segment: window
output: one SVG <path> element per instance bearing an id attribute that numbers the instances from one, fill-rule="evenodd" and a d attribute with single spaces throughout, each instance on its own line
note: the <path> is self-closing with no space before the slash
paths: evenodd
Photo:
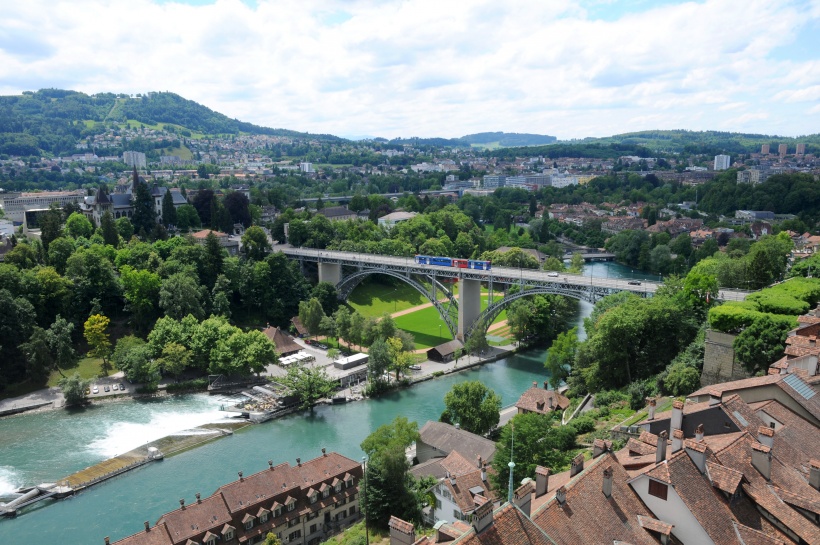
<path id="1" fill-rule="evenodd" d="M 245 529 L 248 530 L 252 529 L 253 525 L 253 521 L 251 520 L 250 520 L 245 523 Z"/>
<path id="2" fill-rule="evenodd" d="M 276 507 L 273 514 L 274 514 L 274 517 L 276 517 L 280 516 L 282 512 L 282 508 L 280 507 Z"/>
<path id="3" fill-rule="evenodd" d="M 341 483 L 340 483 L 335 486 L 335 492 L 340 492 L 341 490 Z"/>
<path id="4" fill-rule="evenodd" d="M 215 537 L 211 537 L 206 543 L 206 545 L 215 545 L 216 543 L 216 539 Z"/>
<path id="5" fill-rule="evenodd" d="M 288 522 L 288 527 L 292 527 L 298 525 L 300 521 L 298 517 L 293 519 Z"/>
<path id="6" fill-rule="evenodd" d="M 291 541 L 297 538 L 300 538 L 301 536 L 301 530 L 297 530 L 289 534 L 289 538 L 287 538 Z"/>
<path id="7" fill-rule="evenodd" d="M 442 504 L 440 499 L 438 498 L 437 497 L 435 501 L 436 505 L 436 508 L 439 509 L 442 507 Z"/>
<path id="8" fill-rule="evenodd" d="M 295 508 L 295 501 L 291 501 L 293 502 L 288 503 L 287 508 L 288 512 L 293 511 Z"/>
<path id="9" fill-rule="evenodd" d="M 310 497 L 310 503 L 315 503 L 317 500 L 318 499 L 318 495 L 314 493 Z"/>
<path id="10" fill-rule="evenodd" d="M 323 498 L 327 498 L 329 495 L 330 489 L 331 488 L 327 487 L 322 491 Z"/>
<path id="11" fill-rule="evenodd" d="M 267 521 L 268 519 L 268 514 L 269 513 L 265 512 L 261 514 L 259 518 L 260 518 L 260 523 L 263 523 Z"/>
<path id="12" fill-rule="evenodd" d="M 650 495 L 657 497 L 663 500 L 667 500 L 668 489 L 668 485 L 651 479 L 649 481 L 649 487 L 648 491 Z"/>
<path id="13" fill-rule="evenodd" d="M 456 520 L 461 520 L 461 513 L 459 510 L 455 509 L 453 511 L 453 518 Z"/>
<path id="14" fill-rule="evenodd" d="M 317 530 L 317 526 L 316 524 L 312 524 L 310 527 L 310 532 L 311 534 L 316 532 Z"/>
<path id="15" fill-rule="evenodd" d="M 225 533 L 224 537 L 225 541 L 229 541 L 233 539 L 234 538 L 234 534 L 233 530 L 229 530 Z"/>
<path id="16" fill-rule="evenodd" d="M 351 517 L 356 511 L 356 506 L 351 506 L 349 512 L 350 510 Z"/>

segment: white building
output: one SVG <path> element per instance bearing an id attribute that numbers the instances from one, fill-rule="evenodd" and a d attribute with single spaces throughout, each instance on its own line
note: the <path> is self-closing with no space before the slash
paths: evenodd
<path id="1" fill-rule="evenodd" d="M 730 166 L 730 159 L 731 159 L 729 155 L 716 155 L 714 159 L 714 170 L 716 171 L 723 170 L 727 170 Z"/>
<path id="2" fill-rule="evenodd" d="M 304 173 L 311 173 L 315 172 L 312 167 L 312 163 L 308 162 L 303 162 L 299 164 L 299 170 Z"/>
<path id="3" fill-rule="evenodd" d="M 483 187 L 486 189 L 492 189 L 500 187 L 504 187 L 506 184 L 506 176 L 502 175 L 485 175 L 483 178 Z"/>
<path id="4" fill-rule="evenodd" d="M 123 151 L 122 161 L 130 167 L 146 168 L 147 164 L 146 157 L 145 153 L 134 151 Z"/>
<path id="5" fill-rule="evenodd" d="M 36 210 L 47 209 L 51 204 L 55 203 L 62 207 L 67 203 L 72 202 L 78 204 L 82 202 L 85 195 L 83 190 L 75 191 L 37 192 L 16 194 L 10 195 L 4 198 L 0 196 L 2 200 L 2 207 L 7 218 L 16 223 L 23 223 L 25 212 L 29 210 Z"/>

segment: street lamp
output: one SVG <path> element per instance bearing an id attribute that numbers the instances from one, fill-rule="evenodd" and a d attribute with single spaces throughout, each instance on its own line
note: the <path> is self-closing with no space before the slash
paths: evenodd
<path id="1" fill-rule="evenodd" d="M 362 463 L 364 475 L 364 492 L 362 498 L 366 503 L 367 487 L 367 458 L 362 456 Z M 369 545 L 369 539 L 368 516 L 368 511 L 365 505 L 364 512 L 366 545 Z M 361 504 L 360 507 L 361 510 Z"/>

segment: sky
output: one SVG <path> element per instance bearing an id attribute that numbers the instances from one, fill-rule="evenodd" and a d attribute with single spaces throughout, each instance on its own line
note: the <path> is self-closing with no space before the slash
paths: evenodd
<path id="1" fill-rule="evenodd" d="M 265 126 L 351 137 L 455 137 L 485 131 L 525 132 L 551 135 L 564 139 L 604 136 L 648 129 L 716 130 L 796 136 L 820 132 L 820 0 L 707 0 L 689 3 L 661 0 L 103 0 L 0 0 L 0 95 L 53 87 L 86 92 L 144 93 L 150 91 L 172 91 L 231 117 Z"/>

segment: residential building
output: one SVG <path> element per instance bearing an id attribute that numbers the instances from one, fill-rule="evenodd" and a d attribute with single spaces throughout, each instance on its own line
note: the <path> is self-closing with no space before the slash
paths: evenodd
<path id="1" fill-rule="evenodd" d="M 429 506 L 424 511 L 425 520 L 431 525 L 440 520 L 455 521 L 453 520 L 469 521 L 471 516 L 477 508 L 485 502 L 495 502 L 495 495 L 491 490 L 491 486 L 488 479 L 488 468 L 486 462 L 479 457 L 473 462 L 467 459 L 457 451 L 453 451 L 447 457 L 439 460 L 434 464 L 424 466 L 424 471 L 417 470 L 412 473 L 417 477 L 433 475 L 440 481 L 429 490 L 435 496 L 435 504 Z"/>
<path id="2" fill-rule="evenodd" d="M 774 220 L 774 213 L 770 211 L 763 211 L 741 210 L 736 210 L 735 214 L 735 218 L 738 219 L 750 221 L 765 220 Z"/>
<path id="3" fill-rule="evenodd" d="M 805 151 L 806 145 L 805 143 L 798 143 L 796 146 L 796 155 L 805 155 Z"/>
<path id="4" fill-rule="evenodd" d="M 42 210 L 47 209 L 53 204 L 58 204 L 61 208 L 68 203 L 82 203 L 86 191 L 80 190 L 75 191 L 31 192 L 0 194 L 0 199 L 2 199 L 2 208 L 5 214 L 6 218 L 17 224 L 21 224 L 24 220 L 25 212 L 31 210 Z"/>
<path id="5" fill-rule="evenodd" d="M 533 386 L 524 392 L 515 404 L 518 414 L 530 413 L 547 414 L 553 411 L 564 411 L 570 404 L 570 400 L 556 391 L 547 389 L 549 385 L 548 381 L 544 381 L 544 387 L 540 388 L 537 382 L 533 382 Z"/>
<path id="6" fill-rule="evenodd" d="M 346 207 L 342 206 L 336 206 L 332 207 L 328 207 L 317 211 L 317 213 L 322 215 L 332 221 L 338 221 L 350 219 L 354 219 L 358 216 L 355 211 L 350 210 Z"/>
<path id="7" fill-rule="evenodd" d="M 420 438 L 416 443 L 416 457 L 420 465 L 434 458 L 443 458 L 449 455 L 452 451 L 456 450 L 468 460 L 473 460 L 480 456 L 483 461 L 491 462 L 495 452 L 495 445 L 493 441 L 446 423 L 433 421 L 429 421 L 419 430 Z"/>
<path id="8" fill-rule="evenodd" d="M 313 168 L 312 163 L 308 162 L 301 162 L 299 165 L 299 170 L 304 173 L 313 173 L 315 172 Z"/>
<path id="9" fill-rule="evenodd" d="M 326 453 L 322 448 L 322 455 L 303 464 L 297 457 L 296 467 L 285 463 L 274 466 L 270 460 L 267 469 L 246 477 L 240 471 L 238 480 L 221 487 L 211 496 L 202 499 L 197 492 L 195 501 L 186 505 L 185 500 L 180 500 L 180 508 L 163 515 L 152 528 L 147 520 L 143 531 L 118 541 L 114 545 L 188 545 L 195 543 L 203 545 L 232 544 L 254 545 L 262 542 L 269 532 L 273 533 L 286 545 L 316 545 L 349 526 L 360 519 L 359 502 L 359 483 L 363 475 L 363 467 L 357 462 L 336 453 Z"/>
<path id="10" fill-rule="evenodd" d="M 768 144 L 762 144 L 761 147 L 760 154 L 763 155 L 768 155 L 770 152 L 770 145 Z"/>
<path id="11" fill-rule="evenodd" d="M 506 176 L 502 175 L 485 175 L 483 178 L 483 189 L 494 189 L 506 186 Z"/>
<path id="12" fill-rule="evenodd" d="M 780 144 L 778 147 L 778 152 L 781 157 L 786 155 L 787 153 L 788 148 L 787 144 Z"/>
<path id="13" fill-rule="evenodd" d="M 146 154 L 141 152 L 133 151 L 124 151 L 122 155 L 122 159 L 123 163 L 130 167 L 135 167 L 139 169 L 144 169 L 147 165 Z"/>
<path id="14" fill-rule="evenodd" d="M 729 155 L 725 155 L 721 154 L 714 157 L 714 170 L 716 171 L 723 170 L 727 170 L 730 166 L 730 161 L 731 157 Z"/>
<path id="15" fill-rule="evenodd" d="M 209 234 L 213 234 L 217 239 L 220 245 L 225 248 L 229 255 L 233 256 L 239 254 L 239 241 L 227 234 L 222 232 L 204 229 L 190 235 L 193 240 L 197 243 L 204 246 L 205 245 Z"/>
<path id="16" fill-rule="evenodd" d="M 396 224 L 413 218 L 418 215 L 416 212 L 397 211 L 378 218 L 378 224 L 388 230 L 392 229 Z"/>
<path id="17" fill-rule="evenodd" d="M 263 332 L 271 341 L 275 345 L 277 353 L 280 357 L 290 355 L 298 352 L 302 349 L 287 332 L 278 327 L 274 328 L 269 325 Z"/>

